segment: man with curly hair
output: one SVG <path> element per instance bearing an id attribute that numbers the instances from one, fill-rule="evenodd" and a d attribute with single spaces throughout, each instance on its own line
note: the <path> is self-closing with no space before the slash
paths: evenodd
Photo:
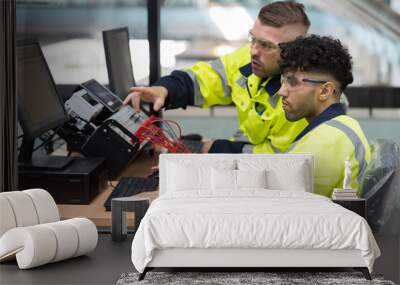
<path id="1" fill-rule="evenodd" d="M 344 161 L 349 160 L 351 164 L 352 175 L 350 184 L 353 189 L 358 189 L 360 180 L 363 176 L 371 155 L 368 142 L 358 122 L 345 114 L 342 104 L 339 103 L 341 94 L 349 84 L 353 82 L 352 67 L 352 60 L 346 48 L 337 40 L 327 37 L 312 35 L 281 46 L 281 56 L 280 67 L 282 74 L 282 85 L 278 93 L 282 98 L 282 104 L 287 120 L 292 121 L 297 121 L 305 118 L 309 124 L 295 139 L 288 153 L 313 153 L 315 162 L 314 192 L 325 196 L 330 197 L 334 188 L 341 188 L 344 176 Z"/>

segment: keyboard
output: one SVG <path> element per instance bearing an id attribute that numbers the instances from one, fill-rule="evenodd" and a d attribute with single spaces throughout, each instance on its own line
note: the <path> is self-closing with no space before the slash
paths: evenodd
<path id="1" fill-rule="evenodd" d="M 158 184 L 159 186 L 159 181 L 158 176 L 153 176 L 151 177 L 122 177 L 117 185 L 111 193 L 107 199 L 104 205 L 107 211 L 111 211 L 111 199 L 119 197 L 127 197 L 135 195 L 144 192 L 153 191 L 157 190 Z"/>
<path id="2" fill-rule="evenodd" d="M 201 150 L 203 145 L 202 141 L 196 140 L 189 140 L 183 139 L 182 141 L 185 146 L 193 153 L 201 153 Z"/>

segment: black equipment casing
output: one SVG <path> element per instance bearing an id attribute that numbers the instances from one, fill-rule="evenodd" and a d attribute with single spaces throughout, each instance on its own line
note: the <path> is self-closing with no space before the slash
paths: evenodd
<path id="1" fill-rule="evenodd" d="M 102 158 L 73 158 L 72 162 L 62 169 L 21 168 L 19 171 L 19 190 L 23 190 L 31 188 L 42 188 L 48 191 L 55 200 L 57 204 L 89 204 L 100 192 L 106 188 L 108 179 L 107 171 L 105 167 L 105 160 Z"/>
<path id="2" fill-rule="evenodd" d="M 106 161 L 106 166 L 109 172 L 109 176 L 112 178 L 117 178 L 125 167 L 137 156 L 140 144 L 137 138 L 119 123 L 113 120 L 107 120 L 104 124 L 97 128 L 82 148 L 82 152 L 85 156 L 92 157 L 104 157 Z"/>

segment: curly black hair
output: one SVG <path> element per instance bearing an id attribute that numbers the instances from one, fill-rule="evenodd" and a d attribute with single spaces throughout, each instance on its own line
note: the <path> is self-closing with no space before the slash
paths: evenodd
<path id="1" fill-rule="evenodd" d="M 335 80 L 339 82 L 341 91 L 343 91 L 347 86 L 353 82 L 352 67 L 352 58 L 347 50 L 338 39 L 334 39 L 330 37 L 314 35 L 302 38 L 299 38 L 291 42 L 280 44 L 281 52 L 281 58 L 279 65 L 282 73 L 289 71 L 296 71 L 315 72 L 328 74 L 332 76 Z"/>

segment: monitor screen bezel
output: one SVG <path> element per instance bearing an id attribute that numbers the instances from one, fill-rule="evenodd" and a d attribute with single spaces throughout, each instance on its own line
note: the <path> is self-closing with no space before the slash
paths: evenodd
<path id="1" fill-rule="evenodd" d="M 26 117 L 25 113 L 22 109 L 22 105 L 18 103 L 18 116 L 20 123 L 22 129 L 25 137 L 29 139 L 33 139 L 48 131 L 53 129 L 69 121 L 70 119 L 66 111 L 63 100 L 58 91 L 53 77 L 50 71 L 50 69 L 45 58 L 39 42 L 35 40 L 24 40 L 20 41 L 17 41 L 16 49 L 16 66 L 18 70 L 18 48 L 21 47 L 34 46 L 38 51 L 45 68 L 49 76 L 49 79 L 55 90 L 56 95 L 63 111 L 63 116 L 54 120 L 46 125 L 45 127 L 35 128 L 36 127 L 31 128 L 29 122 L 29 118 Z M 16 90 L 17 99 L 18 101 L 18 90 Z M 20 82 L 16 83 L 20 85 Z"/>
<path id="2" fill-rule="evenodd" d="M 115 94 L 112 92 L 107 88 L 94 79 L 91 79 L 87 81 L 80 84 L 81 87 L 93 97 L 94 97 L 96 101 L 97 101 L 113 113 L 117 112 L 123 105 L 123 101 Z M 112 105 L 109 104 L 110 101 L 106 102 L 104 99 L 97 95 L 96 91 L 91 87 L 94 85 L 106 92 L 111 100 Z"/>
<path id="3" fill-rule="evenodd" d="M 132 56 L 129 44 L 129 30 L 127 26 L 123 27 L 102 31 L 103 39 L 103 41 L 105 52 L 106 63 L 109 82 L 109 89 L 121 99 L 123 100 L 127 97 L 128 93 L 124 96 L 116 92 L 114 78 L 113 80 L 113 75 L 115 72 L 113 69 L 111 61 L 109 54 L 111 53 L 109 43 L 108 45 L 110 34 L 124 32 L 127 38 L 128 46 L 129 58 L 132 58 Z M 133 65 L 131 61 L 130 67 L 131 65 L 132 78 L 133 82 L 133 86 L 136 86 L 136 84 L 133 71 Z"/>

